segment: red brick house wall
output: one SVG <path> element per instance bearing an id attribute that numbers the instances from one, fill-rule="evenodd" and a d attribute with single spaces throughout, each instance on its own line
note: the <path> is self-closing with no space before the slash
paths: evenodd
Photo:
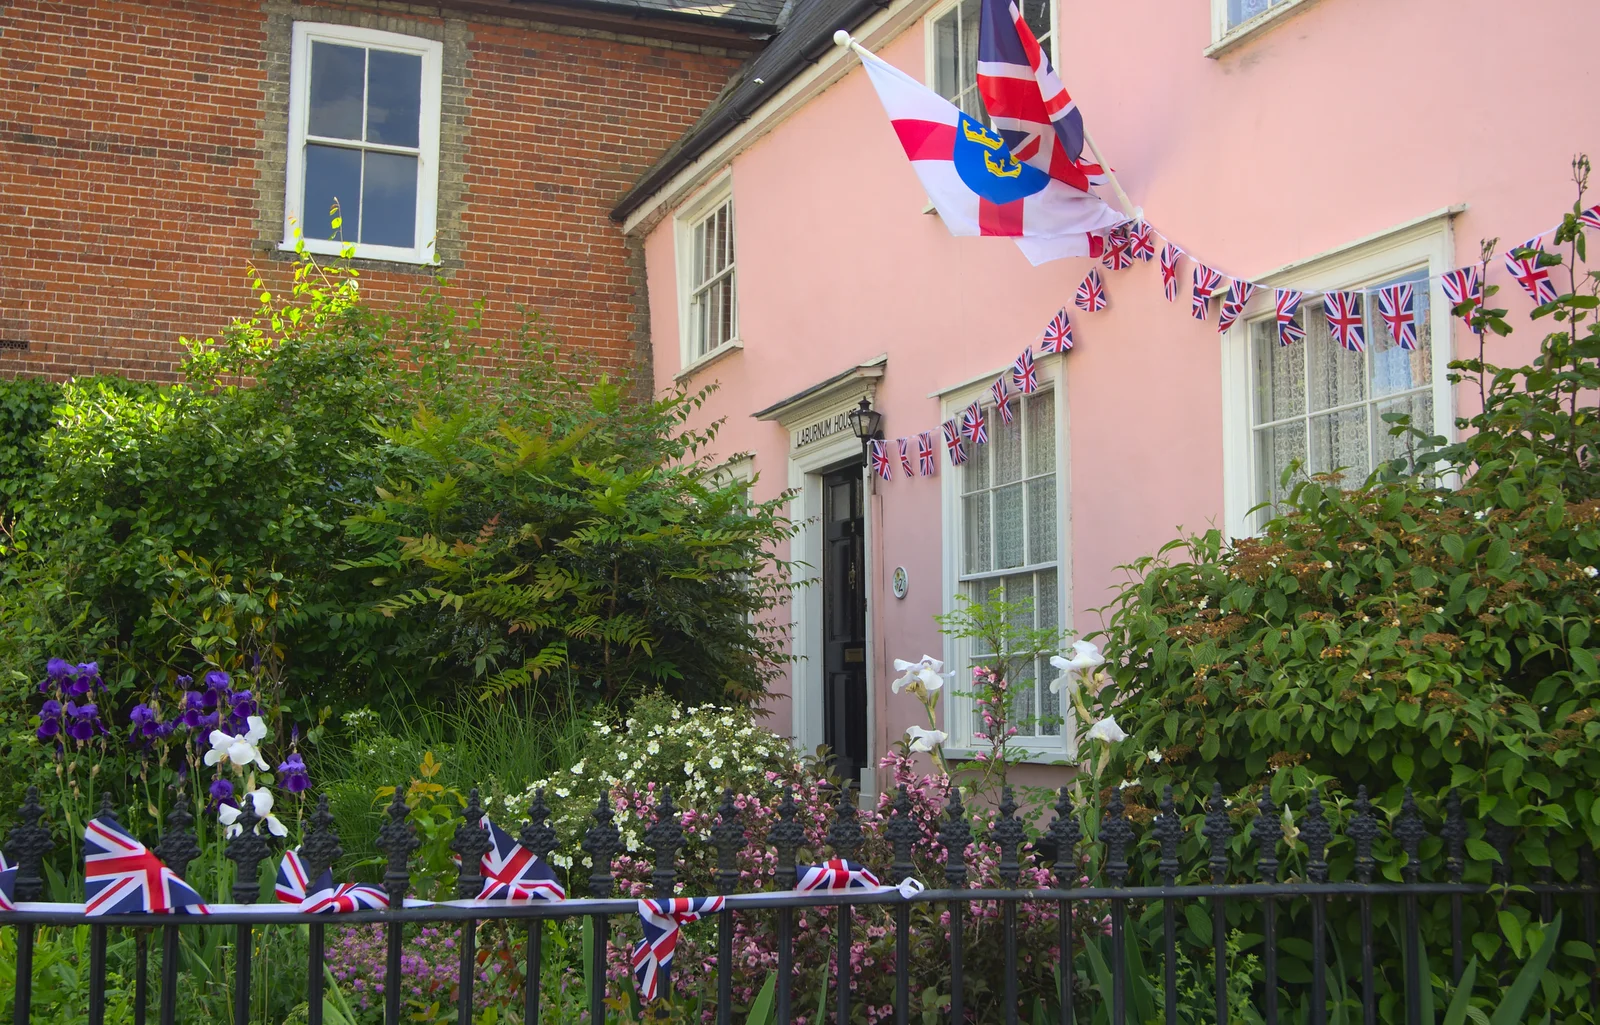
<path id="1" fill-rule="evenodd" d="M 648 359 L 641 257 L 631 253 L 608 212 L 620 194 L 701 114 L 754 44 L 735 34 L 667 26 L 656 39 L 648 21 L 568 23 L 534 20 L 504 4 L 317 3 L 294 0 L 9 1 L 0 5 L 0 364 L 0 375 L 113 373 L 136 378 L 169 378 L 181 352 L 178 338 L 214 335 L 253 305 L 244 270 L 253 261 L 272 282 L 287 277 L 282 242 L 290 28 L 295 20 L 325 20 L 428 36 L 444 42 L 437 250 L 454 298 L 484 298 L 490 328 L 519 321 L 518 304 L 541 310 L 564 344 L 593 351 L 610 367 Z M 431 268 L 364 262 L 363 291 L 380 303 L 410 296 L 433 279 Z"/>

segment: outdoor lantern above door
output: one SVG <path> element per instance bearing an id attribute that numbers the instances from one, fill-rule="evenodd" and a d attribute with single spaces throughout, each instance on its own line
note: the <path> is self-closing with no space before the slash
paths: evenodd
<path id="1" fill-rule="evenodd" d="M 864 465 L 869 462 L 868 443 L 880 436 L 882 414 L 872 408 L 868 399 L 864 396 L 857 407 L 846 414 L 854 434 L 862 443 L 862 460 Z"/>

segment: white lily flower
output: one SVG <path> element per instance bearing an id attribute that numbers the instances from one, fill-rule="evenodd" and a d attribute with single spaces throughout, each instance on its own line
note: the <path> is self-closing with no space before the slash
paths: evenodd
<path id="1" fill-rule="evenodd" d="M 898 693 L 914 681 L 920 681 L 928 694 L 936 693 L 944 685 L 944 678 L 940 673 L 943 667 L 943 662 L 925 654 L 920 661 L 914 662 L 898 659 L 893 660 L 893 668 L 902 675 L 891 683 L 892 692 Z"/>
<path id="2" fill-rule="evenodd" d="M 270 792 L 265 787 L 244 793 L 243 797 L 249 800 L 258 820 L 265 823 L 270 834 L 279 837 L 287 837 L 287 828 L 272 812 L 274 801 Z M 240 834 L 244 830 L 239 821 L 243 815 L 241 809 L 228 805 L 224 805 L 218 809 L 218 818 L 226 828 L 225 836 L 230 839 Z"/>
<path id="3" fill-rule="evenodd" d="M 1160 763 L 1164 757 L 1159 749 L 1153 748 L 1146 752 L 1147 759 L 1152 762 L 1156 763 Z"/>
<path id="4" fill-rule="evenodd" d="M 1100 740 L 1108 743 L 1117 743 L 1126 739 L 1128 735 L 1119 727 L 1113 716 L 1110 715 L 1092 725 L 1087 734 L 1087 739 Z"/>
<path id="5" fill-rule="evenodd" d="M 916 752 L 931 752 L 936 745 L 941 745 L 948 740 L 948 734 L 944 731 L 928 729 L 914 725 L 905 730 L 905 735 L 910 741 L 910 750 Z"/>
<path id="6" fill-rule="evenodd" d="M 1097 645 L 1080 639 L 1073 644 L 1073 655 L 1069 658 L 1058 655 L 1051 656 L 1050 665 L 1063 671 L 1061 676 L 1051 683 L 1050 688 L 1053 693 L 1060 693 L 1062 681 L 1066 680 L 1069 684 L 1081 675 L 1094 671 L 1106 663 Z"/>
<path id="7" fill-rule="evenodd" d="M 266 737 L 268 730 L 263 718 L 253 714 L 247 718 L 247 730 L 243 737 L 250 744 L 257 745 Z"/>
<path id="8" fill-rule="evenodd" d="M 232 736 L 220 730 L 213 730 L 210 734 L 208 739 L 212 746 L 211 750 L 206 753 L 203 760 L 207 766 L 215 765 L 227 757 L 227 753 L 235 740 Z"/>

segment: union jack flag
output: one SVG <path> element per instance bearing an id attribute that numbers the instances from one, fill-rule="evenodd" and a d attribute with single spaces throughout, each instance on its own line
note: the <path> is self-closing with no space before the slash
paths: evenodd
<path id="1" fill-rule="evenodd" d="M 1141 219 L 1134 226 L 1128 237 L 1129 243 L 1129 252 L 1132 257 L 1144 262 L 1148 262 L 1156 257 L 1156 252 L 1152 228 Z"/>
<path id="2" fill-rule="evenodd" d="M 1404 283 L 1383 288 L 1378 291 L 1379 313 L 1398 347 L 1405 350 L 1416 350 L 1417 338 L 1414 308 L 1414 290 L 1412 284 Z"/>
<path id="3" fill-rule="evenodd" d="M 0 851 L 0 911 L 16 911 L 15 900 L 15 882 L 17 871 L 16 867 L 10 865 Z"/>
<path id="4" fill-rule="evenodd" d="M 1106 237 L 1106 251 L 1101 263 L 1110 270 L 1117 271 L 1129 268 L 1133 265 L 1134 260 L 1131 250 L 1131 239 L 1120 229 L 1116 229 Z"/>
<path id="5" fill-rule="evenodd" d="M 1538 266 L 1538 255 L 1542 250 L 1542 236 L 1537 236 L 1506 254 L 1505 263 L 1508 270 L 1535 303 L 1541 305 L 1554 301 L 1558 293 L 1550 278 L 1548 268 Z M 1535 251 L 1532 255 L 1520 259 L 1514 255 L 1518 249 Z"/>
<path id="6" fill-rule="evenodd" d="M 873 439 L 870 444 L 872 467 L 873 472 L 879 477 L 890 482 L 893 478 L 892 465 L 889 454 L 886 440 Z"/>
<path id="7" fill-rule="evenodd" d="M 1191 312 L 1194 319 L 1205 321 L 1209 314 L 1209 300 L 1213 298 L 1223 279 L 1221 274 L 1202 264 L 1196 263 L 1193 272 L 1193 291 Z"/>
<path id="8" fill-rule="evenodd" d="M 987 430 L 986 419 L 980 404 L 975 401 L 962 413 L 960 430 L 961 434 L 975 445 L 987 443 Z"/>
<path id="9" fill-rule="evenodd" d="M 1441 283 L 1444 292 L 1453 307 L 1470 304 L 1461 318 L 1470 328 L 1472 322 L 1473 308 L 1477 307 L 1481 298 L 1481 285 L 1478 267 L 1473 264 L 1450 272 L 1443 276 Z"/>
<path id="10" fill-rule="evenodd" d="M 910 439 L 902 437 L 897 440 L 900 464 L 906 477 L 912 477 L 915 475 L 908 448 Z"/>
<path id="11" fill-rule="evenodd" d="M 966 460 L 965 444 L 962 439 L 959 426 L 955 418 L 942 423 L 943 436 L 949 459 L 952 465 L 962 465 Z"/>
<path id="12" fill-rule="evenodd" d="M 85 859 L 86 915 L 186 912 L 192 914 L 209 913 L 200 895 L 174 873 L 158 858 L 123 829 L 115 819 L 95 817 L 88 822 L 85 832 Z"/>
<path id="13" fill-rule="evenodd" d="M 1578 214 L 1578 221 L 1582 224 L 1591 228 L 1600 229 L 1600 204 L 1583 211 Z"/>
<path id="14" fill-rule="evenodd" d="M 1164 246 L 1160 254 L 1159 263 L 1165 297 L 1168 302 L 1175 302 L 1178 296 L 1177 263 L 1178 259 L 1183 255 L 1183 251 L 1178 247 L 1169 243 Z"/>
<path id="15" fill-rule="evenodd" d="M 489 832 L 492 848 L 481 859 L 480 872 L 484 879 L 483 888 L 475 899 L 482 901 L 499 901 L 517 903 L 537 901 L 557 901 L 565 899 L 565 891 L 548 865 L 485 816 L 479 822 Z M 454 858 L 459 865 L 459 855 Z"/>
<path id="16" fill-rule="evenodd" d="M 1046 326 L 1042 337 L 1041 351 L 1048 354 L 1064 353 L 1072 348 L 1074 343 L 1072 326 L 1068 318 L 1066 308 L 1062 307 Z"/>
<path id="17" fill-rule="evenodd" d="M 1032 394 L 1038 390 L 1038 382 L 1034 359 L 1030 345 L 1025 349 L 1014 362 L 1012 369 L 1012 379 L 1017 391 L 1023 394 Z"/>
<path id="18" fill-rule="evenodd" d="M 632 965 L 640 999 L 644 1002 L 654 1001 L 665 987 L 670 985 L 671 964 L 679 938 L 681 926 L 722 910 L 725 900 L 723 896 L 694 898 L 675 898 L 638 901 L 638 911 L 644 936 L 632 949 Z"/>
<path id="19" fill-rule="evenodd" d="M 1303 291 L 1278 289 L 1275 293 L 1277 334 L 1280 346 L 1287 346 L 1304 340 L 1305 331 L 1295 320 L 1303 295 Z"/>
<path id="20" fill-rule="evenodd" d="M 1087 312 L 1099 312 L 1107 308 L 1107 301 L 1103 282 L 1097 270 L 1092 268 L 1077 290 L 1074 302 L 1078 308 Z"/>
<path id="21" fill-rule="evenodd" d="M 818 865 L 799 865 L 796 889 L 802 892 L 821 890 L 837 890 L 879 887 L 881 883 L 876 876 L 863 866 L 850 861 L 835 858 Z"/>
<path id="22" fill-rule="evenodd" d="M 937 471 L 937 462 L 932 432 L 920 432 L 917 437 L 919 471 L 922 476 L 934 476 Z"/>
<path id="23" fill-rule="evenodd" d="M 1218 333 L 1226 332 L 1235 323 L 1256 290 L 1256 285 L 1246 281 L 1234 280 L 1230 285 L 1222 305 L 1218 325 Z"/>
<path id="24" fill-rule="evenodd" d="M 1324 295 L 1324 311 L 1331 335 L 1337 343 L 1348 351 L 1361 352 L 1365 350 L 1364 319 L 1357 307 L 1357 298 L 1359 293 L 1351 291 L 1331 291 Z"/>
<path id="25" fill-rule="evenodd" d="M 308 887 L 306 869 L 297 849 L 292 849 L 280 860 L 274 894 L 280 902 L 298 905 L 298 909 L 304 913 L 341 913 L 367 909 L 383 909 L 389 906 L 388 894 L 381 888 L 370 884 L 352 883 L 333 885 L 331 870 L 325 870 L 318 879 L 314 887 Z"/>
<path id="26" fill-rule="evenodd" d="M 1003 424 L 1010 425 L 1015 419 L 1009 403 L 1010 393 L 1005 374 L 1001 374 L 991 385 L 990 393 Z"/>

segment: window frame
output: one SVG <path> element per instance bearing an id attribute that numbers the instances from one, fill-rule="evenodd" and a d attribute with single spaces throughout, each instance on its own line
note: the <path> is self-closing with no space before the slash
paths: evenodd
<path id="1" fill-rule="evenodd" d="M 739 295 L 739 257 L 737 205 L 734 201 L 731 171 L 726 171 L 706 186 L 699 196 L 679 209 L 674 219 L 675 265 L 680 357 L 679 380 L 732 352 L 743 348 Z M 694 353 L 694 340 L 691 336 L 693 299 L 696 293 L 713 285 L 714 281 L 697 287 L 692 284 L 692 272 L 695 262 L 694 241 L 695 229 L 725 206 L 729 209 L 729 228 L 734 256 L 726 272 L 732 279 L 733 330 L 729 339 L 703 354 Z"/>
<path id="2" fill-rule="evenodd" d="M 1203 52 L 1207 58 L 1216 58 L 1243 43 L 1265 32 L 1280 19 L 1313 4 L 1317 0 L 1277 0 L 1266 10 L 1232 27 L 1228 23 L 1228 0 L 1211 0 L 1211 28 L 1210 43 Z"/>
<path id="3" fill-rule="evenodd" d="M 925 62 L 924 67 L 924 83 L 937 93 L 936 71 L 938 59 L 938 38 L 936 27 L 938 21 L 953 10 L 961 6 L 965 0 L 943 0 L 928 11 L 923 18 Z M 1053 67 L 1060 73 L 1056 42 L 1059 35 L 1059 0 L 1050 0 L 1050 30 L 1043 42 L 1047 50 Z"/>
<path id="4" fill-rule="evenodd" d="M 1053 442 L 1055 446 L 1056 550 L 1055 565 L 1059 624 L 1065 637 L 1073 631 L 1070 481 L 1070 453 L 1065 364 L 1060 356 L 1035 356 L 1040 391 L 1054 391 Z M 934 432 L 940 466 L 940 489 L 942 532 L 943 613 L 957 609 L 955 595 L 963 590 L 968 575 L 964 571 L 965 522 L 961 471 L 949 464 L 937 427 Z M 956 692 L 970 690 L 971 682 L 965 667 L 973 651 L 970 640 L 946 636 L 943 647 L 944 662 L 956 671 L 941 707 L 941 728 L 951 736 L 945 751 L 951 758 L 966 759 L 987 747 L 973 740 L 974 699 Z M 1058 736 L 1019 737 L 1010 744 L 1016 761 L 1053 764 L 1070 762 L 1069 721 Z M 941 423 L 958 415 L 974 401 L 984 403 L 995 378 L 1010 371 L 1009 365 L 941 392 Z M 1027 563 L 1008 572 L 1038 572 L 1045 564 Z M 995 571 L 996 580 L 1008 571 Z M 1049 678 L 1038 682 L 1047 688 Z"/>
<path id="5" fill-rule="evenodd" d="M 1466 208 L 1455 205 L 1251 279 L 1261 287 L 1238 321 L 1222 337 L 1222 378 L 1224 517 L 1230 537 L 1248 537 L 1260 533 L 1258 514 L 1251 513 L 1260 492 L 1256 454 L 1255 363 L 1251 346 L 1252 325 L 1274 309 L 1274 288 L 1292 288 L 1319 293 L 1334 289 L 1370 287 L 1420 269 L 1429 276 L 1425 286 L 1429 296 L 1429 325 L 1433 342 L 1431 384 L 1434 414 L 1433 433 L 1452 441 L 1456 438 L 1454 391 L 1448 379 L 1450 362 L 1455 353 L 1454 319 L 1438 276 L 1454 268 L 1453 216 Z"/>
<path id="6" fill-rule="evenodd" d="M 291 37 L 288 137 L 285 165 L 285 193 L 283 250 L 294 250 L 297 230 L 304 222 L 305 151 L 309 111 L 312 44 L 316 42 L 353 45 L 421 56 L 417 199 L 414 247 L 403 247 L 354 243 L 353 254 L 356 258 L 427 266 L 436 263 L 435 243 L 437 223 L 440 123 L 441 118 L 443 42 L 400 33 L 331 23 L 295 21 Z M 351 243 L 335 240 L 303 238 L 306 251 L 321 255 L 340 255 Z M 387 148 L 363 145 L 363 149 L 383 150 Z"/>

